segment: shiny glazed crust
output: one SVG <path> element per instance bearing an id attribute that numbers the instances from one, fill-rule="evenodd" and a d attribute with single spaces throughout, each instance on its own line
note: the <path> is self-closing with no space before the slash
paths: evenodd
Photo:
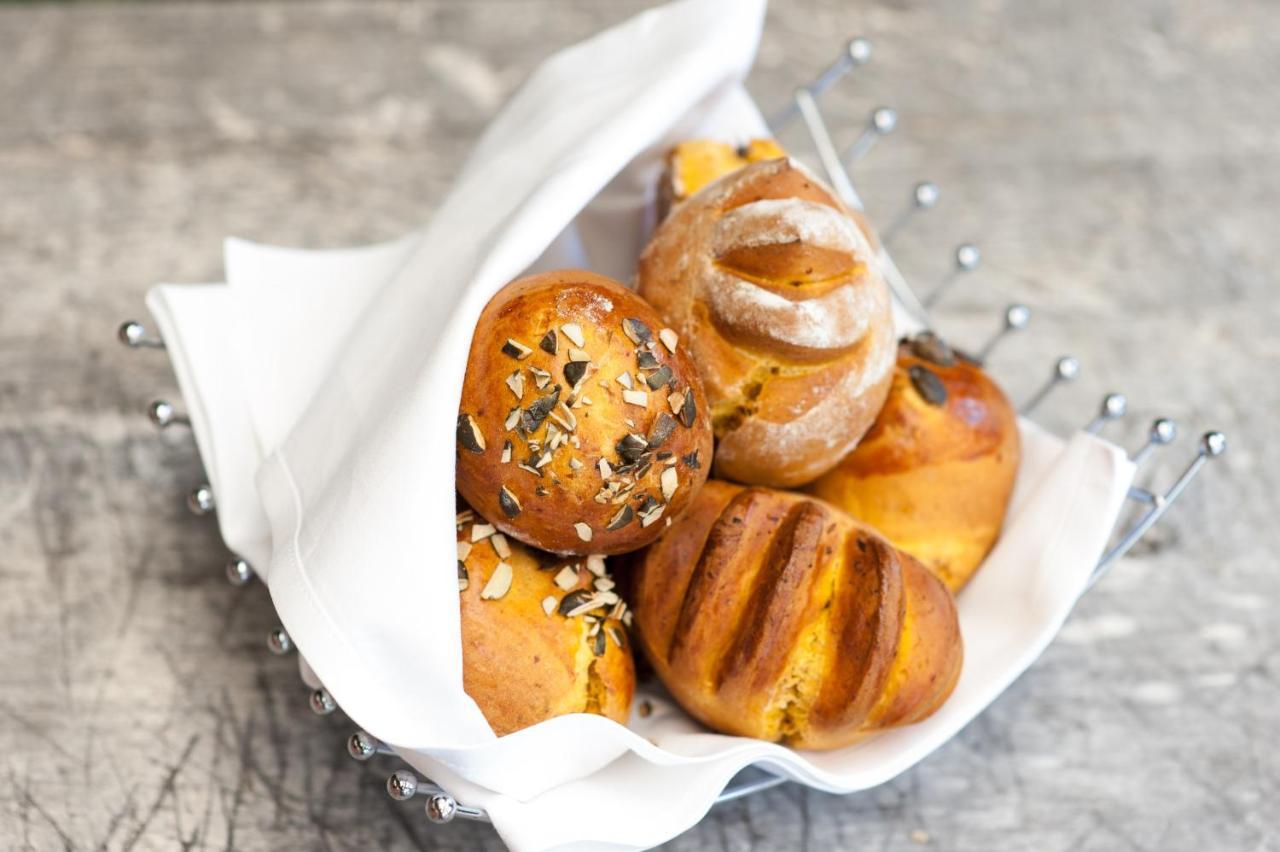
<path id="1" fill-rule="evenodd" d="M 655 539 L 684 509 L 706 479 L 713 442 L 706 400 L 688 349 L 638 295 L 612 280 L 586 271 L 564 270 L 533 276 L 507 285 L 485 308 L 474 332 L 458 419 L 457 488 L 466 501 L 501 530 L 526 543 L 555 553 L 619 553 L 636 549 Z"/>
<path id="2" fill-rule="evenodd" d="M 916 353 L 934 351 L 905 342 L 901 346 L 887 403 L 861 443 L 832 470 L 811 485 L 808 490 L 878 530 L 895 546 L 917 557 L 955 592 L 967 583 L 994 545 L 999 534 L 1018 469 L 1020 449 L 1016 412 L 1000 389 L 978 365 L 943 347 L 941 362 Z M 945 391 L 945 402 L 931 405 L 913 381 L 912 371 L 931 371 Z"/>
<path id="3" fill-rule="evenodd" d="M 633 662 L 626 629 L 618 618 L 606 617 L 617 605 L 604 603 L 600 607 L 568 618 L 557 610 L 568 594 L 586 595 L 598 579 L 581 559 L 553 561 L 545 554 L 539 554 L 514 541 L 487 536 L 471 541 L 486 529 L 482 519 L 469 521 L 465 512 L 458 527 L 461 622 L 464 687 L 498 735 L 503 735 L 559 715 L 582 712 L 599 714 L 626 724 L 635 685 Z M 485 598 L 485 590 L 501 561 L 511 567 L 511 584 L 499 598 Z M 573 584 L 558 585 L 555 580 L 565 566 L 571 566 Z M 551 597 L 556 608 L 548 615 L 543 605 Z M 504 547 L 510 554 L 502 558 L 496 547 Z"/>
<path id="4" fill-rule="evenodd" d="M 894 336 L 888 290 L 875 265 L 872 248 L 862 227 L 827 188 L 788 158 L 751 164 L 710 185 L 675 208 L 640 257 L 638 288 L 688 344 L 701 373 L 711 407 L 718 475 L 749 483 L 790 488 L 816 479 L 849 451 L 871 424 L 888 391 L 894 356 Z"/>
<path id="5" fill-rule="evenodd" d="M 922 566 L 834 507 L 802 495 L 710 481 L 670 532 L 633 561 L 632 594 L 637 639 L 667 688 L 689 713 L 717 731 L 786 743 L 799 748 L 838 749 L 878 729 L 916 722 L 932 714 L 951 693 L 962 665 L 962 645 L 953 601 L 945 587 Z"/>

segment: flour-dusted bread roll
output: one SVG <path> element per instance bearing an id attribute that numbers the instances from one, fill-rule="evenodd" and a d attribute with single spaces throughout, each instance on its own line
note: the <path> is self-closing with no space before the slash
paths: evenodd
<path id="1" fill-rule="evenodd" d="M 979 365 L 955 351 L 928 331 L 902 342 L 889 398 L 871 429 L 853 452 L 811 486 L 810 491 L 876 528 L 898 547 L 917 557 L 956 592 L 965 585 L 991 550 L 1000 532 L 1020 461 L 1020 443 L 1016 412 L 1004 394 Z"/>
<path id="2" fill-rule="evenodd" d="M 707 477 L 713 447 L 706 399 L 687 346 L 642 298 L 613 280 L 586 271 L 563 270 L 528 277 L 504 287 L 484 309 L 474 333 L 457 422 L 457 488 L 467 502 L 501 530 L 526 543 L 556 553 L 619 553 L 637 549 L 653 540 L 683 511 Z"/>
<path id="3" fill-rule="evenodd" d="M 888 289 L 878 270 L 866 234 L 830 190 L 792 160 L 780 159 L 749 165 L 710 185 L 678 206 L 658 228 L 639 261 L 638 288 L 686 344 L 702 374 L 717 440 L 716 473 L 746 483 L 790 487 L 811 481 L 829 469 L 855 445 L 877 415 L 891 382 L 895 345 Z"/>
<path id="4" fill-rule="evenodd" d="M 925 719 L 944 703 L 958 679 L 963 652 L 954 602 L 944 585 L 916 561 L 841 511 L 812 497 L 714 481 L 708 482 L 691 508 L 661 540 L 633 559 L 631 600 L 636 639 L 669 691 L 690 714 L 720 732 L 786 743 L 796 748 L 838 748 L 876 731 Z"/>
<path id="5" fill-rule="evenodd" d="M 463 510 L 456 518 L 464 687 L 499 736 L 566 713 L 595 713 L 625 724 L 634 691 L 634 666 L 624 622 L 631 618 L 615 590 L 602 556 L 557 561 L 504 537 L 471 510 Z"/>

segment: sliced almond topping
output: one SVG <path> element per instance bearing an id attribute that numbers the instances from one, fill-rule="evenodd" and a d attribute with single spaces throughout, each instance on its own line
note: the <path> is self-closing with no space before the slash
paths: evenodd
<path id="1" fill-rule="evenodd" d="M 648 401 L 648 394 L 642 391 L 634 390 L 623 390 L 623 400 L 629 404 L 641 407 L 647 407 Z"/>
<path id="2" fill-rule="evenodd" d="M 483 540 L 494 534 L 495 530 L 494 526 L 487 524 L 477 524 L 472 527 L 470 541 L 473 543 Z"/>
<path id="3" fill-rule="evenodd" d="M 599 591 L 609 591 L 615 588 L 616 585 L 614 581 L 608 578 L 601 577 L 596 579 L 594 582 L 595 589 Z"/>
<path id="4" fill-rule="evenodd" d="M 468 541 L 459 541 L 457 544 L 457 559 L 460 561 L 465 561 L 472 549 L 472 544 Z"/>
<path id="5" fill-rule="evenodd" d="M 583 542 L 591 542 L 593 533 L 590 526 L 584 522 L 576 522 L 574 526 L 578 536 Z"/>
<path id="6" fill-rule="evenodd" d="M 658 520 L 662 515 L 664 507 L 660 506 L 647 514 L 641 516 L 642 527 L 647 527 Z"/>
<path id="7" fill-rule="evenodd" d="M 573 362 L 589 362 L 591 359 L 589 355 L 581 349 L 572 347 L 568 350 L 569 360 Z"/>
<path id="8" fill-rule="evenodd" d="M 561 330 L 577 347 L 581 347 L 585 346 L 585 339 L 581 328 L 578 324 L 572 323 L 561 325 Z"/>
<path id="9" fill-rule="evenodd" d="M 518 400 L 522 400 L 523 396 L 525 380 L 523 374 L 518 370 L 510 375 L 506 381 L 508 387 Z"/>
<path id="10" fill-rule="evenodd" d="M 500 599 L 508 592 L 512 584 L 513 574 L 511 566 L 504 561 L 500 561 L 481 592 L 481 599 L 490 600 Z"/>
<path id="11" fill-rule="evenodd" d="M 552 456 L 550 452 L 546 452 L 535 462 L 535 467 L 539 469 L 549 464 L 552 460 Z"/>
<path id="12" fill-rule="evenodd" d="M 616 381 L 625 388 L 632 389 L 634 386 L 630 373 L 624 372 L 616 377 Z"/>
<path id="13" fill-rule="evenodd" d="M 512 552 L 509 543 L 503 534 L 499 533 L 494 533 L 489 540 L 494 550 L 500 559 L 506 559 L 510 557 Z"/>
<path id="14" fill-rule="evenodd" d="M 673 467 L 668 467 L 662 471 L 660 478 L 661 490 L 665 500 L 669 501 L 678 488 L 678 475 L 677 470 Z"/>
<path id="15" fill-rule="evenodd" d="M 563 590 L 567 591 L 573 588 L 577 583 L 577 573 L 572 566 L 566 566 L 557 573 L 554 579 L 555 584 Z"/>
<path id="16" fill-rule="evenodd" d="M 518 406 L 510 411 L 504 422 L 504 428 L 512 431 L 519 422 L 521 414 L 521 410 Z"/>
<path id="17" fill-rule="evenodd" d="M 606 568 L 605 557 L 601 554 L 592 554 L 587 556 L 586 564 L 589 571 L 597 577 L 604 577 L 606 574 Z"/>
<path id="18" fill-rule="evenodd" d="M 584 466 L 582 462 L 575 457 L 571 457 L 569 461 L 569 465 L 571 469 L 576 470 L 582 469 Z"/>
<path id="19" fill-rule="evenodd" d="M 543 600 L 541 605 L 545 615 L 549 617 L 555 610 L 557 606 L 557 599 L 553 596 L 547 596 Z"/>
<path id="20" fill-rule="evenodd" d="M 613 474 L 610 466 L 606 459 L 602 458 L 598 461 L 598 466 L 602 480 L 607 480 L 611 478 Z"/>
<path id="21" fill-rule="evenodd" d="M 674 331 L 668 328 L 662 328 L 659 333 L 659 338 L 663 344 L 670 352 L 675 353 L 677 348 L 678 336 Z"/>
<path id="22" fill-rule="evenodd" d="M 512 445 L 510 441 L 506 441 L 504 445 L 501 457 L 501 463 L 506 464 L 510 462 L 512 455 Z"/>

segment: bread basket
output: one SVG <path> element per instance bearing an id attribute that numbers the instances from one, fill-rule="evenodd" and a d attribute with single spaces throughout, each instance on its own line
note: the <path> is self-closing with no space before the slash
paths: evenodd
<path id="1" fill-rule="evenodd" d="M 271 569 L 267 579 L 285 625 L 269 630 L 267 644 L 272 653 L 287 654 L 299 647 L 307 657 L 299 662 L 312 710 L 323 715 L 340 711 L 338 697 L 356 722 L 368 728 L 351 733 L 345 747 L 357 761 L 403 756 L 411 766 L 390 771 L 386 789 L 396 800 L 422 799 L 428 820 L 446 822 L 456 818 L 494 821 L 507 841 L 518 848 L 544 848 L 570 842 L 615 844 L 617 848 L 636 848 L 661 842 L 696 821 L 712 804 L 733 799 L 794 779 L 832 792 L 865 789 L 904 771 L 949 738 L 1035 660 L 1065 618 L 1075 597 L 1099 579 L 1168 510 L 1206 462 L 1225 451 L 1225 439 L 1217 432 L 1205 434 L 1194 457 L 1176 481 L 1161 490 L 1132 486 L 1130 481 L 1150 455 L 1175 438 L 1174 424 L 1161 418 L 1152 425 L 1146 444 L 1129 455 L 1101 439 L 1108 423 L 1125 415 L 1125 398 L 1110 393 L 1078 434 L 1065 443 L 1041 431 L 1028 419 L 1057 387 L 1074 379 L 1081 366 L 1069 355 L 1054 362 L 1042 387 L 1022 404 L 1025 433 L 1045 448 L 1044 482 L 1029 482 L 1023 497 L 1051 505 L 1055 496 L 1063 501 L 1053 529 L 1028 527 L 1022 534 L 1028 541 L 1066 541 L 1072 537 L 1074 494 L 1053 494 L 1051 473 L 1086 488 L 1078 473 L 1095 463 L 1107 468 L 1109 478 L 1097 488 L 1103 503 L 1089 508 L 1088 529 L 1097 532 L 1099 513 L 1106 515 L 1108 530 L 1133 502 L 1136 516 L 1092 550 L 1101 554 L 1044 599 L 1052 604 L 1003 659 L 994 660 L 986 678 L 945 724 L 904 737 L 886 736 L 869 748 L 860 747 L 866 766 L 833 768 L 747 743 L 728 743 L 697 731 L 672 708 L 660 705 L 655 715 L 682 729 L 648 751 L 640 739 L 661 739 L 650 720 L 638 720 L 625 748 L 601 755 L 598 766 L 535 786 L 515 782 L 503 789 L 503 760 L 548 754 L 538 742 L 483 765 L 467 763 L 462 742 L 450 749 L 450 731 L 436 731 L 430 745 L 417 742 L 393 725 L 368 724 L 371 713 L 350 669 L 363 667 L 367 659 L 346 667 L 314 644 L 315 629 L 287 602 L 300 578 Z M 591 788 L 603 797 L 621 798 L 608 774 L 628 761 L 650 765 L 654 798 L 677 772 L 698 773 L 697 792 L 682 793 L 683 806 L 646 829 L 612 835 L 608 827 L 586 826 L 567 836 L 536 821 L 534 812 L 557 813 L 556 797 Z M 865 130 L 842 153 L 828 131 L 819 103 L 823 93 L 870 59 L 870 43 L 853 38 L 834 63 L 815 80 L 796 90 L 794 99 L 768 121 L 771 131 L 799 121 L 814 146 L 817 165 L 848 205 L 863 207 L 848 168 L 896 128 L 896 114 L 885 108 L 874 110 Z M 246 498 L 242 486 L 255 480 L 251 474 L 234 481 L 219 463 L 219 431 L 229 414 L 209 407 L 210 394 L 194 389 L 190 347 L 173 360 L 187 407 L 160 400 L 150 403 L 147 414 L 159 428 L 192 428 L 211 480 L 192 489 L 186 500 L 195 514 L 216 515 L 229 545 L 244 538 L 234 515 L 218 511 Z M 745 126 L 758 114 L 738 83 L 751 59 L 740 43 L 753 43 L 761 22 L 762 4 L 745 4 L 721 30 L 738 40 L 737 55 L 712 60 L 690 48 L 690 66 L 711 69 L 687 86 L 692 92 L 667 125 L 670 135 Z M 916 296 L 888 253 L 895 237 L 938 201 L 938 188 L 924 181 L 911 189 L 907 206 L 880 228 L 885 250 L 879 258 L 896 296 L 901 328 L 931 327 L 930 309 L 940 302 L 948 286 L 980 265 L 980 251 L 969 244 L 957 249 L 954 275 L 922 298 Z M 549 61 L 550 73 L 565 73 L 584 58 L 607 51 L 611 38 L 623 43 L 646 38 L 661 46 L 665 30 L 701 31 L 688 20 L 713 13 L 715 4 L 693 0 L 651 12 Z M 509 261 L 517 269 L 546 263 L 559 252 L 573 253 L 573 240 L 587 240 L 585 255 L 592 259 L 597 249 L 589 229 L 554 228 L 546 238 L 529 238 L 539 251 L 532 263 Z M 231 584 L 243 587 L 265 570 L 264 557 L 237 546 L 226 568 Z M 975 351 L 984 359 L 1011 333 L 1027 326 L 1029 309 L 1013 304 L 1002 313 L 997 333 Z M 166 342 L 133 320 L 119 327 L 120 341 L 137 349 L 166 348 Z M 586 197 L 597 201 L 618 188 L 618 168 L 645 156 L 639 151 L 614 166 L 601 165 L 593 175 L 603 179 Z M 151 303 L 166 341 L 185 336 L 188 346 L 196 345 L 160 296 Z M 502 159 L 495 150 L 515 119 L 509 108 L 478 147 L 477 156 Z M 403 244 L 376 247 L 366 261 L 396 267 Z M 233 243 L 228 250 L 228 272 L 257 250 Z M 580 729 L 558 726 L 565 742 L 584 742 Z M 502 261 L 496 250 L 474 264 L 479 268 Z M 632 245 L 607 246 L 617 255 L 635 257 Z M 305 262 L 342 264 L 351 259 L 314 257 Z M 264 556 L 272 564 L 279 559 L 280 540 Z M 968 593 L 973 601 L 996 592 L 976 588 Z M 538 177 L 541 186 L 554 185 L 559 173 Z M 580 213 L 566 204 L 564 222 Z M 386 593 L 376 586 L 370 590 L 375 599 Z M 475 176 L 464 170 L 460 182 Z M 446 433 L 452 420 L 444 416 Z"/>

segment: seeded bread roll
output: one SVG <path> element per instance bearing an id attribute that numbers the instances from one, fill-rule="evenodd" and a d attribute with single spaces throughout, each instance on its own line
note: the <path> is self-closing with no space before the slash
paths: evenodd
<path id="1" fill-rule="evenodd" d="M 688 712 L 717 731 L 785 743 L 798 748 L 828 749 L 846 746 L 874 731 L 923 720 L 945 702 L 958 678 L 963 652 L 954 602 L 945 587 L 919 563 L 837 509 L 812 497 L 709 481 L 688 513 L 662 538 L 634 561 L 632 593 L 636 638 L 668 690 Z"/>
<path id="2" fill-rule="evenodd" d="M 713 443 L 702 385 L 685 346 L 640 297 L 617 282 L 589 272 L 567 269 L 518 280 L 497 293 L 482 313 L 473 338 L 457 424 L 457 488 L 466 501 L 501 530 L 533 546 L 559 554 L 618 553 L 637 549 L 655 539 L 686 507 L 706 478 Z"/>
<path id="3" fill-rule="evenodd" d="M 674 209 L 641 255 L 638 288 L 686 343 L 699 367 L 709 400 L 716 437 L 716 474 L 747 483 L 794 488 L 826 472 L 857 443 L 882 405 L 891 380 L 895 346 L 889 295 L 864 232 L 830 190 L 789 159 L 752 164 L 710 185 Z"/>
<path id="4" fill-rule="evenodd" d="M 615 591 L 601 555 L 559 562 L 502 536 L 469 509 L 458 514 L 458 556 L 464 689 L 476 702 L 497 735 L 503 735 L 559 715 L 582 712 L 602 715 L 625 724 L 634 691 L 634 667 L 625 624 L 631 617 Z"/>
<path id="5" fill-rule="evenodd" d="M 901 343 L 891 391 L 881 414 L 856 449 L 810 487 L 811 491 L 883 533 L 894 545 L 916 556 L 955 592 L 962 588 L 981 564 L 999 535 L 1020 462 L 1020 443 L 1016 412 L 1000 389 L 979 366 L 928 332 Z"/>

